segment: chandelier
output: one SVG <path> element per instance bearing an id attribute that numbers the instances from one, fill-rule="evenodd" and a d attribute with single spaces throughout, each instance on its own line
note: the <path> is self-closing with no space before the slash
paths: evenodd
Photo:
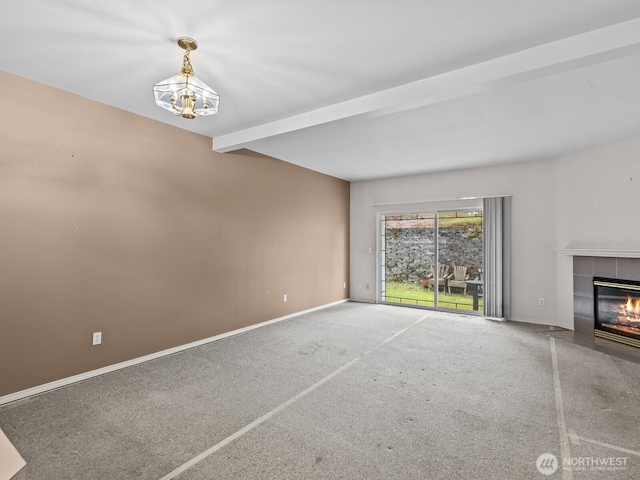
<path id="1" fill-rule="evenodd" d="M 179 73 L 153 86 L 154 97 L 157 105 L 185 118 L 192 119 L 198 116 L 205 116 L 217 113 L 219 102 L 219 95 L 202 81 L 195 77 L 189 57 L 190 52 L 197 49 L 197 43 L 194 39 L 187 37 L 180 37 L 176 40 L 180 47 L 185 50 L 182 68 Z"/>

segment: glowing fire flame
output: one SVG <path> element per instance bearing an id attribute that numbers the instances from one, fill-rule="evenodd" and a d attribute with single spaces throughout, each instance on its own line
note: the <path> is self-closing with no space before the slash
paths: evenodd
<path id="1" fill-rule="evenodd" d="M 627 301 L 619 306 L 618 308 L 614 308 L 615 313 L 618 314 L 617 323 L 624 325 L 632 325 L 637 327 L 640 322 L 640 298 L 634 299 L 629 295 Z"/>
<path id="2" fill-rule="evenodd" d="M 628 312 L 633 312 L 637 316 L 640 312 L 640 299 L 636 299 L 635 302 L 635 306 L 633 299 L 629 296 L 627 301 L 625 305 L 625 310 Z"/>

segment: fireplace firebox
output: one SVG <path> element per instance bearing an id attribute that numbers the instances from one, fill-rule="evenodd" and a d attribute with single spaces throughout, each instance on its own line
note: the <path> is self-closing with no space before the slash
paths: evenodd
<path id="1" fill-rule="evenodd" d="M 605 338 L 637 347 L 640 347 L 640 282 L 600 277 L 593 277 L 594 293 L 595 336 Z"/>

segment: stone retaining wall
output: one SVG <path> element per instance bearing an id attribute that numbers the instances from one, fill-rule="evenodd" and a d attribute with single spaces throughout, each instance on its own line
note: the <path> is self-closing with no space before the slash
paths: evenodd
<path id="1" fill-rule="evenodd" d="M 385 247 L 386 273 L 387 281 L 399 281 L 413 283 L 418 283 L 429 274 L 435 257 L 434 238 L 434 228 L 393 228 L 386 230 Z M 476 278 L 482 265 L 483 245 L 483 238 L 481 230 L 476 226 L 441 227 L 439 242 L 439 260 L 441 264 L 452 265 L 463 265 L 468 267 L 467 272 L 471 278 Z"/>

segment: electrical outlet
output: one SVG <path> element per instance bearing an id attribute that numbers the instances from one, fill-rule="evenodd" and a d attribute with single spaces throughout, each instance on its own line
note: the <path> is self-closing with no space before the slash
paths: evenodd
<path id="1" fill-rule="evenodd" d="M 346 282 L 343 283 L 343 288 L 346 289 Z"/>
<path id="2" fill-rule="evenodd" d="M 538 301 L 538 305 L 540 306 L 544 306 L 545 304 L 545 299 L 543 298 L 539 298 Z"/>
<path id="3" fill-rule="evenodd" d="M 100 332 L 94 332 L 92 338 L 92 345 L 100 345 L 102 340 L 102 333 Z"/>

